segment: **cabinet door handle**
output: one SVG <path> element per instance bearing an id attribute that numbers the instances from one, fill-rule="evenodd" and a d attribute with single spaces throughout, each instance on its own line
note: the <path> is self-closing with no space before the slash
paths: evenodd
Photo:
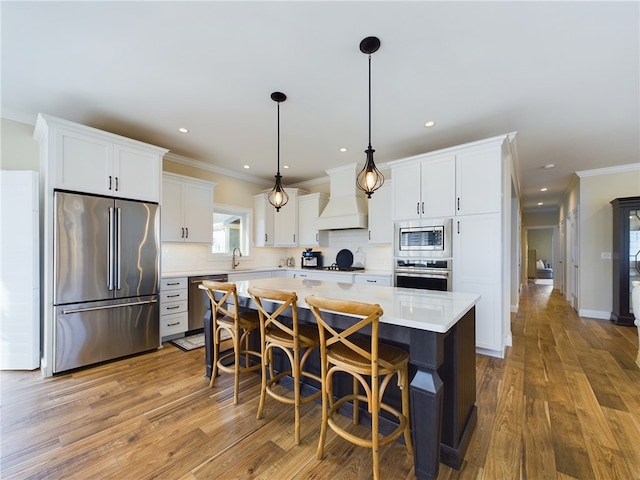
<path id="1" fill-rule="evenodd" d="M 182 234 L 181 232 L 181 238 L 185 238 L 184 233 L 184 227 L 182 227 L 181 230 Z"/>
<path id="2" fill-rule="evenodd" d="M 422 214 L 424 214 L 424 202 L 422 202 Z"/>
<path id="3" fill-rule="evenodd" d="M 293 240 L 294 244 L 296 240 L 296 236 L 294 233 L 293 235 Z"/>
<path id="4" fill-rule="evenodd" d="M 109 190 L 113 189 L 112 188 L 112 176 L 110 175 L 107 177 L 109 178 L 108 189 Z"/>
<path id="5" fill-rule="evenodd" d="M 170 306 L 166 307 L 166 310 L 177 309 L 181 307 L 178 305 L 174 306 Z"/>
<path id="6" fill-rule="evenodd" d="M 179 322 L 174 322 L 176 323 L 171 323 L 167 324 L 167 327 L 179 325 L 181 323 Z"/>
<path id="7" fill-rule="evenodd" d="M 171 282 L 167 283 L 168 286 L 179 285 L 180 285 L 180 282 Z"/>
<path id="8" fill-rule="evenodd" d="M 119 189 L 119 177 L 115 177 L 115 191 L 118 191 Z"/>
<path id="9" fill-rule="evenodd" d="M 167 295 L 167 298 L 171 298 L 178 297 L 181 295 L 179 294 L 174 294 L 172 295 Z"/>
<path id="10" fill-rule="evenodd" d="M 189 236 L 188 227 L 185 228 L 186 234 L 186 238 L 190 237 Z"/>
<path id="11" fill-rule="evenodd" d="M 420 202 L 417 202 L 416 207 L 416 213 L 419 214 L 420 214 L 420 210 L 419 208 Z"/>
<path id="12" fill-rule="evenodd" d="M 368 234 L 368 239 L 371 240 L 371 232 L 369 229 Z"/>
<path id="13" fill-rule="evenodd" d="M 317 232 L 315 238 L 316 236 L 316 242 L 319 242 L 319 235 Z"/>
<path id="14" fill-rule="evenodd" d="M 457 233 L 460 234 L 460 221 L 457 221 Z"/>
<path id="15" fill-rule="evenodd" d="M 457 209 L 459 212 L 460 208 L 460 199 L 461 198 L 457 197 Z"/>
<path id="16" fill-rule="evenodd" d="M 375 280 L 367 279 L 366 281 L 369 283 L 377 283 L 377 281 Z"/>
<path id="17" fill-rule="evenodd" d="M 264 240 L 266 244 L 267 241 L 267 234 L 265 232 Z"/>

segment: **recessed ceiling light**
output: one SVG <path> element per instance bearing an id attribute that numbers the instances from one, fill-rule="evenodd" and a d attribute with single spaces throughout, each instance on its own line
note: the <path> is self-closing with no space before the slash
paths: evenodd
<path id="1" fill-rule="evenodd" d="M 542 206 L 543 204 L 543 202 L 538 202 L 537 204 L 538 206 Z"/>
<path id="2" fill-rule="evenodd" d="M 285 169 L 289 169 L 289 166 L 288 165 L 284 165 L 283 168 Z"/>
<path id="3" fill-rule="evenodd" d="M 243 168 L 248 169 L 250 169 L 250 166 L 248 165 L 244 165 Z"/>
<path id="4" fill-rule="evenodd" d="M 343 153 L 348 151 L 348 149 L 344 147 L 340 148 L 339 151 Z"/>
<path id="5" fill-rule="evenodd" d="M 547 164 L 542 168 L 546 169 L 550 169 L 555 167 L 555 164 L 551 163 L 549 164 Z"/>
<path id="6" fill-rule="evenodd" d="M 189 130 L 187 128 L 182 127 L 178 128 L 178 130 L 180 133 L 189 133 Z"/>
<path id="7" fill-rule="evenodd" d="M 547 191 L 547 189 L 548 188 L 544 187 L 539 190 L 543 192 Z"/>
<path id="8" fill-rule="evenodd" d="M 435 124 L 435 122 L 433 121 L 429 121 L 425 123 L 425 127 L 433 127 Z"/>

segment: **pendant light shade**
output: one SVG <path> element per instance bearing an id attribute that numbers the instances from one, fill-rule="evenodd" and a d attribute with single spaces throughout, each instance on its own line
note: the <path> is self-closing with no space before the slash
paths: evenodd
<path id="1" fill-rule="evenodd" d="M 367 54 L 369 58 L 369 83 L 368 87 L 369 91 L 368 101 L 369 109 L 369 141 L 367 149 L 365 151 L 366 155 L 366 159 L 364 167 L 357 176 L 356 182 L 357 188 L 365 192 L 370 199 L 371 195 L 384 184 L 384 177 L 375 165 L 373 155 L 375 151 L 372 147 L 371 142 L 371 54 L 377 51 L 380 46 L 380 40 L 376 37 L 367 37 L 361 41 L 360 46 L 361 52 Z"/>
<path id="2" fill-rule="evenodd" d="M 268 195 L 268 200 L 275 208 L 277 213 L 288 201 L 289 197 L 282 186 L 279 168 L 280 162 L 280 117 L 279 113 L 280 103 L 286 100 L 286 94 L 279 92 L 273 92 L 271 95 L 271 99 L 277 102 L 277 172 L 275 176 L 275 185 Z"/>

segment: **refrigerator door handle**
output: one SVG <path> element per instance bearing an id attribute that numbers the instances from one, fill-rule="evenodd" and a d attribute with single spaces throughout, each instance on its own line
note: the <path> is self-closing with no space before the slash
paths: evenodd
<path id="1" fill-rule="evenodd" d="M 108 290 L 110 291 L 114 290 L 114 273 L 113 269 L 114 263 L 114 255 L 115 251 L 114 246 L 114 208 L 109 206 L 109 215 L 108 238 L 108 257 L 107 261 L 108 269 Z"/>
<path id="2" fill-rule="evenodd" d="M 122 209 L 118 207 L 116 210 L 117 227 L 116 234 L 116 259 L 115 263 L 116 277 L 116 289 L 120 291 L 121 285 L 121 223 Z"/>
<path id="3" fill-rule="evenodd" d="M 113 305 L 99 306 L 83 308 L 66 310 L 62 310 L 62 314 L 71 314 L 84 312 L 115 308 L 126 307 L 136 305 L 140 305 L 157 303 L 157 299 L 151 299 L 153 300 L 142 301 L 127 303 Z"/>

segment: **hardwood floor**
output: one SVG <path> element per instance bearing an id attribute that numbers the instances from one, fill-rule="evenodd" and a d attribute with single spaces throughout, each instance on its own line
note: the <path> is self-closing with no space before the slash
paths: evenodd
<path id="1" fill-rule="evenodd" d="M 320 412 L 319 404 L 305 405 L 301 422 L 302 445 L 295 447 L 293 437 L 293 411 L 285 405 L 267 399 L 263 420 L 255 420 L 259 394 L 258 375 L 245 376 L 241 385 L 239 406 L 233 407 L 231 375 L 222 375 L 212 390 L 204 376 L 204 349 L 184 352 L 167 343 L 159 351 L 47 379 L 38 372 L 4 372 L 0 374 L 1 429 L 0 478 L 7 479 L 43 478 L 118 479 L 128 478 L 213 479 L 249 478 L 274 479 L 366 479 L 371 477 L 371 453 L 329 434 L 323 461 L 315 460 Z M 549 285 L 529 284 L 524 290 L 518 314 L 512 317 L 513 345 L 503 360 L 477 355 L 478 423 L 460 472 L 441 465 L 438 479 L 640 479 L 640 370 L 635 364 L 638 342 L 635 328 L 616 326 L 610 321 L 580 318 Z M 381 476 L 387 479 L 414 479 L 412 460 L 400 443 L 381 449 Z"/>

